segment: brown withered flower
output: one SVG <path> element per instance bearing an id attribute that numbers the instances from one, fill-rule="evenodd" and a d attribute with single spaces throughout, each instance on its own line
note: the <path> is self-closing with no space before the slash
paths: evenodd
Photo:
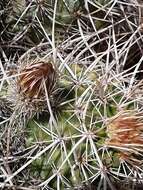
<path id="1" fill-rule="evenodd" d="M 45 93 L 44 83 L 45 83 L 46 89 L 48 94 L 50 94 L 54 86 L 55 81 L 56 77 L 56 73 L 54 68 L 51 62 L 48 62 L 40 61 L 38 62 L 34 62 L 28 65 L 23 69 L 20 71 L 20 75 L 18 79 L 19 92 L 26 97 L 31 99 L 36 98 L 41 98 Z"/>
<path id="2" fill-rule="evenodd" d="M 135 160 L 133 161 L 137 160 L 142 157 L 143 147 L 143 127 L 142 116 L 138 114 L 124 113 L 122 114 L 111 121 L 107 127 L 107 130 L 108 138 L 105 143 L 108 147 L 114 148 L 118 150 L 121 154 L 121 157 L 125 159 L 126 160 L 131 158 L 132 161 Z"/>

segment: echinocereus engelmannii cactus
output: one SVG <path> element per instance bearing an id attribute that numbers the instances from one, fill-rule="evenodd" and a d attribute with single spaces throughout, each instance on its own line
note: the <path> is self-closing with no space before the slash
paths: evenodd
<path id="1" fill-rule="evenodd" d="M 28 147 L 18 154 L 23 156 L 26 150 L 27 156 L 23 164 L 14 169 L 10 164 L 11 173 L 3 179 L 1 186 L 13 187 L 15 184 L 19 184 L 20 175 L 25 175 L 26 170 L 29 183 L 25 183 L 25 186 L 35 188 L 35 184 L 39 189 L 86 189 L 92 185 L 94 189 L 117 189 L 123 182 L 127 183 L 128 187 L 133 184 L 142 182 L 142 97 L 142 82 L 141 78 L 142 70 L 142 61 L 141 40 L 142 36 L 141 25 L 141 6 L 139 2 L 129 1 L 129 3 L 118 1 L 88 1 L 78 1 L 74 2 L 72 7 L 68 1 L 61 1 L 64 8 L 64 14 L 68 14 L 67 19 L 59 12 L 58 1 L 27 1 L 27 5 L 26 10 L 19 13 L 20 15 L 12 25 L 16 34 L 13 43 L 18 43 L 18 39 L 25 44 L 28 49 L 23 55 L 19 57 L 16 63 L 17 67 L 17 71 L 10 76 L 6 75 L 2 71 L 2 80 L 6 78 L 9 83 L 2 86 L 8 88 L 8 95 L 6 98 L 11 104 L 15 118 L 10 124 L 21 125 L 20 129 L 24 129 L 26 134 L 24 146 Z M 33 118 L 34 114 L 44 111 L 44 120 L 37 117 Z M 59 75 L 55 85 L 55 67 Z M 24 127 L 24 123 L 29 121 L 28 125 Z M 47 27 L 46 23 L 48 20 L 50 24 Z M 15 158 L 17 158 L 17 153 L 14 152 Z M 12 161 L 9 155 L 7 160 Z M 38 36 L 36 41 L 34 35 Z"/>

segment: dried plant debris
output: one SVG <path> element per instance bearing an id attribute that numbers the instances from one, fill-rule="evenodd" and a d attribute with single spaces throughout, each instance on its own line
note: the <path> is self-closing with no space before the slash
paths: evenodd
<path id="1" fill-rule="evenodd" d="M 33 99 L 41 97 L 45 94 L 44 85 L 45 82 L 46 90 L 49 95 L 54 86 L 56 75 L 55 71 L 51 63 L 43 62 L 35 62 L 29 65 L 20 72 L 21 76 L 20 74 L 17 85 L 19 86 L 19 92 L 28 98 Z"/>
<path id="2" fill-rule="evenodd" d="M 130 163 L 134 166 L 135 163 L 141 165 L 142 165 L 142 154 L 143 148 L 142 150 L 143 138 L 143 129 L 142 114 L 136 114 L 125 112 L 127 113 L 124 113 L 119 116 L 111 121 L 107 128 L 107 132 L 109 137 L 109 139 L 107 139 L 106 144 L 107 146 L 112 147 L 116 149 L 120 152 L 119 157 L 120 155 L 120 159 L 124 160 Z"/>

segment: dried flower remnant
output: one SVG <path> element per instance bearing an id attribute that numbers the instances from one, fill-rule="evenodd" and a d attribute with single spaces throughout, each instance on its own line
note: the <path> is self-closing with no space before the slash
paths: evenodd
<path id="1" fill-rule="evenodd" d="M 118 155 L 118 159 L 119 157 L 120 161 L 125 161 L 132 165 L 133 166 L 137 166 L 138 164 L 138 166 L 142 164 L 143 162 L 142 158 L 141 160 L 141 155 L 139 155 L 139 157 L 136 155 L 132 153 L 128 153 L 130 152 L 126 153 L 120 152 Z"/>
<path id="2" fill-rule="evenodd" d="M 26 66 L 23 70 L 20 71 L 21 74 L 18 80 L 18 84 L 20 93 L 24 95 L 26 97 L 31 99 L 34 98 L 40 98 L 45 94 L 44 83 L 45 82 L 48 94 L 50 94 L 53 88 L 55 81 L 56 77 L 56 73 L 51 62 L 50 62 L 38 61 L 40 62 L 35 62 L 31 64 Z"/>
<path id="3" fill-rule="evenodd" d="M 136 161 L 141 158 L 142 158 L 143 146 L 143 123 L 141 119 L 141 115 L 137 114 L 134 114 L 132 115 L 128 113 L 125 113 L 119 116 L 115 119 L 111 121 L 107 128 L 107 133 L 109 138 L 106 140 L 106 144 L 109 148 L 110 147 L 117 149 L 120 153 L 121 154 L 121 158 L 132 163 L 135 161 Z"/>

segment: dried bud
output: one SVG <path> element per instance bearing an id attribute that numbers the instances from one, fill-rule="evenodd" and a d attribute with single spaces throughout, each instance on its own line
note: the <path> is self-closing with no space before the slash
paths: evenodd
<path id="1" fill-rule="evenodd" d="M 141 153 L 143 149 L 143 123 L 141 120 L 141 115 L 131 115 L 127 113 L 124 113 L 115 119 L 111 121 L 107 128 L 108 140 L 106 141 L 106 145 L 117 149 L 122 153 L 122 159 L 123 157 L 127 159 L 129 159 L 129 157 L 135 160 Z M 136 156 L 136 157 L 133 156 L 137 155 Z"/>
<path id="2" fill-rule="evenodd" d="M 29 98 L 40 98 L 45 92 L 44 85 L 44 81 L 49 95 L 52 90 L 55 82 L 56 74 L 56 73 L 51 62 L 46 62 L 38 61 L 40 62 L 35 62 L 29 65 L 28 65 L 20 72 L 21 74 L 18 80 L 19 91 L 25 96 Z"/>

